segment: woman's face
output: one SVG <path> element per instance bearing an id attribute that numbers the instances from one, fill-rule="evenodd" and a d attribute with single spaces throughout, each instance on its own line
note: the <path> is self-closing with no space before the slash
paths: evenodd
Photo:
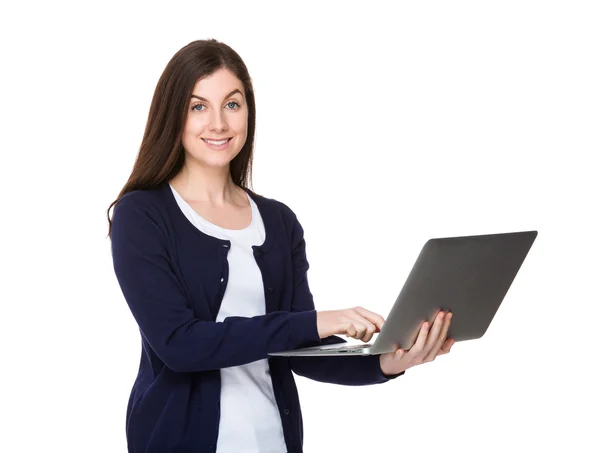
<path id="1" fill-rule="evenodd" d="M 233 158 L 238 154 L 246 141 L 247 135 L 248 112 L 242 83 L 233 73 L 226 69 L 219 69 L 209 76 L 197 82 L 188 105 L 188 112 L 182 138 L 183 145 L 188 155 L 186 159 L 190 157 L 204 166 L 211 167 L 228 167 Z"/>

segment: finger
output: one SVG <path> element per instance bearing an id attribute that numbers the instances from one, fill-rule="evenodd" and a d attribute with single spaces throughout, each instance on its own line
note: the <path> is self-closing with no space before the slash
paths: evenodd
<path id="1" fill-rule="evenodd" d="M 450 338 L 445 341 L 441 349 L 440 350 L 439 354 L 445 354 L 449 353 L 455 341 L 454 339 Z"/>
<path id="2" fill-rule="evenodd" d="M 419 333 L 415 343 L 408 352 L 412 358 L 419 356 L 424 348 L 426 339 L 429 331 L 429 324 L 426 320 L 422 325 Z"/>
<path id="3" fill-rule="evenodd" d="M 346 336 L 350 337 L 354 337 L 357 333 L 356 328 L 355 328 L 353 323 L 351 322 L 347 322 L 345 325 L 345 326 L 342 331 L 343 333 L 345 330 Z"/>
<path id="4" fill-rule="evenodd" d="M 363 338 L 367 331 L 367 327 L 364 323 L 359 321 L 354 320 L 352 321 L 356 330 L 356 336 L 353 338 L 359 339 L 359 340 Z"/>
<path id="5" fill-rule="evenodd" d="M 365 343 L 371 341 L 371 340 L 377 329 L 373 324 L 369 323 L 366 327 L 364 334 L 360 339 Z"/>
<path id="6" fill-rule="evenodd" d="M 442 348 L 446 343 L 448 338 L 447 338 L 451 323 L 453 318 L 453 314 L 450 312 L 451 313 L 447 313 L 444 321 L 444 325 L 441 334 L 440 332 L 439 343 L 439 348 Z"/>
<path id="7" fill-rule="evenodd" d="M 361 332 L 360 339 L 365 342 L 369 341 L 377 330 L 377 327 L 373 324 L 367 319 L 356 314 L 356 318 L 352 318 L 352 323 L 353 321 L 356 327 L 361 326 Z"/>
<path id="8" fill-rule="evenodd" d="M 362 307 L 359 306 L 354 308 L 359 314 L 368 320 L 377 327 L 377 331 L 380 331 L 383 326 L 385 319 L 380 315 L 376 313 L 370 311 Z"/>
<path id="9" fill-rule="evenodd" d="M 445 313 L 441 310 L 436 316 L 433 323 L 432 327 L 428 335 L 422 355 L 424 360 L 432 360 L 436 355 L 438 351 L 434 349 L 438 341 L 438 339 L 444 323 Z"/>
<path id="10" fill-rule="evenodd" d="M 453 343 L 453 340 L 449 339 L 447 339 L 444 343 L 443 345 L 438 352 L 437 355 L 444 355 L 448 353 L 449 353 Z"/>
<path id="11" fill-rule="evenodd" d="M 350 337 L 355 339 L 359 339 L 363 337 L 366 331 L 366 326 L 363 324 L 352 319 L 349 319 L 345 325 L 344 331 L 345 331 L 347 337 Z"/>
<path id="12" fill-rule="evenodd" d="M 438 355 L 440 350 L 445 342 L 450 325 L 451 319 L 452 317 L 452 313 L 447 313 L 444 318 L 442 326 L 438 334 L 437 339 L 435 339 L 435 343 L 432 349 L 430 350 L 425 359 L 426 361 L 430 361 L 434 359 Z"/>

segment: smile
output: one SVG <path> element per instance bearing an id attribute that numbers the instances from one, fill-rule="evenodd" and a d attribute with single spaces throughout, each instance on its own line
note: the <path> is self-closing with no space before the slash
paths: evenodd
<path id="1" fill-rule="evenodd" d="M 202 140 L 209 144 L 217 146 L 220 146 L 230 141 L 231 139 L 230 137 L 229 139 L 217 140 L 205 139 L 203 138 Z"/>

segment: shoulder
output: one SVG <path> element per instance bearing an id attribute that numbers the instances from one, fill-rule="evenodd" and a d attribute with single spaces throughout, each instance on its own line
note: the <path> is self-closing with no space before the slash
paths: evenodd
<path id="1" fill-rule="evenodd" d="M 166 230 L 167 220 L 168 214 L 164 194 L 164 187 L 160 186 L 151 188 L 139 189 L 129 192 L 122 196 L 116 204 L 113 213 L 113 227 L 117 229 L 120 225 L 129 229 L 135 229 L 143 227 L 147 225 L 152 225 L 164 231 Z"/>

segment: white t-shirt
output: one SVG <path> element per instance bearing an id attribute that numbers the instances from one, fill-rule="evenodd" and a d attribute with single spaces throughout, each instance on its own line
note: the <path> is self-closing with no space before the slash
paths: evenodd
<path id="1" fill-rule="evenodd" d="M 221 411 L 217 449 L 217 453 L 281 453 L 287 451 L 279 412 L 273 390 L 269 366 L 266 358 L 245 365 L 221 369 Z M 191 223 L 204 233 L 231 242 L 231 246 L 228 252 L 229 277 L 227 285 L 216 321 L 220 322 L 229 316 L 238 316 L 251 317 L 265 314 L 265 303 L 264 288 L 261 274 L 254 257 L 252 246 L 263 244 L 265 237 L 265 230 L 262 218 L 254 201 L 248 196 L 252 211 L 252 220 L 250 225 L 242 230 L 231 230 L 220 227 L 209 222 L 194 211 L 171 185 L 172 190 L 179 206 Z"/>

